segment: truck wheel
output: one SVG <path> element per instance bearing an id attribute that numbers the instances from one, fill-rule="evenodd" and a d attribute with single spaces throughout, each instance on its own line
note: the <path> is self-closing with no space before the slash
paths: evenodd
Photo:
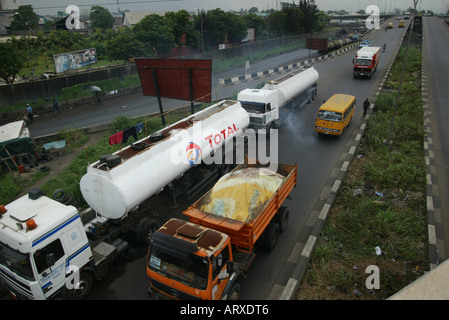
<path id="1" fill-rule="evenodd" d="M 276 220 L 280 227 L 280 232 L 282 232 L 286 230 L 288 224 L 289 214 L 289 208 L 285 207 L 282 206 L 279 210 Z"/>
<path id="2" fill-rule="evenodd" d="M 138 238 L 139 241 L 146 245 L 148 245 L 152 236 L 153 233 L 159 229 L 161 225 L 159 221 L 157 219 L 153 218 L 145 218 L 139 223 Z"/>
<path id="3" fill-rule="evenodd" d="M 72 289 L 68 290 L 68 299 L 71 300 L 81 300 L 85 298 L 89 293 L 90 292 L 93 285 L 93 279 L 92 275 L 88 272 L 81 272 L 79 280 L 80 282 L 79 286 L 81 286 L 77 289 Z"/>
<path id="4" fill-rule="evenodd" d="M 266 234 L 264 235 L 263 240 L 263 245 L 264 249 L 268 251 L 272 251 L 274 248 L 277 242 L 280 231 L 280 227 L 278 223 L 272 222 L 267 226 L 267 228 L 265 231 Z"/>
<path id="5" fill-rule="evenodd" d="M 235 283 L 231 289 L 227 297 L 227 300 L 237 300 L 239 299 L 240 291 L 240 285 L 239 283 Z"/>

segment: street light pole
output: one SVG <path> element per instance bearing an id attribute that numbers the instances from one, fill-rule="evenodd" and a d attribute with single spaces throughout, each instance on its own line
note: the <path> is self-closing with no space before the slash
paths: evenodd
<path id="1" fill-rule="evenodd" d="M 33 66 L 32 61 L 31 54 L 28 41 L 28 32 L 26 35 L 26 43 L 28 54 L 30 64 L 33 80 L 34 82 L 35 80 L 35 75 Z M 23 18 L 20 13 L 16 11 L 15 14 L 19 16 L 21 18 L 22 22 L 22 28 L 24 32 L 25 26 Z"/>
<path id="2" fill-rule="evenodd" d="M 202 52 L 204 52 L 204 47 L 203 32 L 203 28 L 202 13 L 200 13 L 199 8 L 195 8 L 200 16 L 201 32 L 201 36 L 202 48 Z"/>

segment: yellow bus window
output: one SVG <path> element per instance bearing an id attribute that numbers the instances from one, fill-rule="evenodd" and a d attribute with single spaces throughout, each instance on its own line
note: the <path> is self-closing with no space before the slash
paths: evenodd
<path id="1" fill-rule="evenodd" d="M 342 114 L 339 112 L 323 110 L 319 110 L 318 115 L 317 117 L 322 120 L 326 120 L 333 121 L 341 122 L 342 118 Z"/>

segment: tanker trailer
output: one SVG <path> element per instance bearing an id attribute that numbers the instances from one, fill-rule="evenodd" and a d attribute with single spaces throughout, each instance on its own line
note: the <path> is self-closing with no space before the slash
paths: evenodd
<path id="1" fill-rule="evenodd" d="M 103 156 L 98 160 L 87 167 L 87 173 L 81 178 L 80 187 L 83 197 L 91 208 L 102 216 L 111 219 L 120 219 L 135 209 L 144 201 L 168 187 L 174 192 L 174 197 L 183 192 L 191 192 L 186 196 L 192 196 L 192 192 L 196 192 L 214 178 L 218 177 L 223 166 L 222 160 L 210 164 L 210 155 L 216 152 L 242 133 L 249 125 L 249 116 L 238 101 L 222 101 L 184 119 L 110 155 Z M 196 174 L 188 175 L 189 171 L 193 171 L 200 165 L 209 170 L 197 170 Z M 205 159 L 209 159 L 208 164 L 203 163 Z"/>
<path id="2" fill-rule="evenodd" d="M 271 128 L 278 128 L 282 123 L 280 109 L 287 107 L 292 110 L 301 108 L 315 98 L 317 94 L 317 83 L 319 76 L 317 71 L 312 67 L 309 68 L 296 70 L 273 81 L 267 82 L 262 89 L 245 89 L 239 93 L 237 98 L 248 113 L 250 118 L 250 128 L 259 129 L 266 129 L 267 131 Z"/>

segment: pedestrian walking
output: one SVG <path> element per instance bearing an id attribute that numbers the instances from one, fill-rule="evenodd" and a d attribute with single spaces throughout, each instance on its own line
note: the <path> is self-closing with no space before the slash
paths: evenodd
<path id="1" fill-rule="evenodd" d="M 96 101 L 97 104 L 100 105 L 102 104 L 101 97 L 101 93 L 102 89 L 97 86 L 91 86 L 90 88 L 91 92 L 94 92 L 95 93 Z"/>
<path id="2" fill-rule="evenodd" d="M 364 117 L 366 117 L 367 112 L 370 105 L 369 99 L 367 97 L 363 104 L 364 113 Z"/>
<path id="3" fill-rule="evenodd" d="M 32 108 L 28 103 L 27 106 L 26 111 L 30 120 L 30 122 L 33 122 L 33 112 Z"/>
<path id="4" fill-rule="evenodd" d="M 60 111 L 58 103 L 56 99 L 53 99 L 53 103 L 54 113 L 55 117 L 57 114 L 60 114 Z"/>

